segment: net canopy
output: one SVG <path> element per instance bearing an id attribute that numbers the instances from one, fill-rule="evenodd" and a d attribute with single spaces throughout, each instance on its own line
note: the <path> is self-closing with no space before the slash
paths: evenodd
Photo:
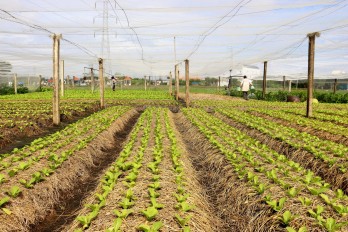
<path id="1" fill-rule="evenodd" d="M 104 70 L 109 74 L 119 73 L 135 77 L 141 77 L 151 75 L 168 76 L 175 64 L 180 63 L 180 74 L 184 74 L 184 59 L 190 59 L 190 75 L 194 77 L 213 77 L 234 75 L 251 71 L 253 79 L 262 78 L 263 62 L 268 60 L 268 72 L 270 78 L 281 79 L 285 76 L 289 79 L 305 79 L 307 74 L 308 52 L 308 33 L 320 32 L 320 37 L 316 37 L 315 66 L 315 78 L 321 79 L 347 78 L 348 56 L 348 0 L 209 0 L 148 0 L 144 1 L 134 0 L 104 0 L 100 1 L 82 0 L 14 0 L 10 1 L 0 0 L 0 61 L 10 63 L 12 68 L 11 72 L 26 75 L 42 75 L 48 77 L 52 77 L 52 54 L 53 48 L 52 34 L 62 34 L 60 49 L 60 57 L 65 63 L 65 75 L 80 76 L 90 67 L 98 68 L 98 57 L 104 58 Z"/>

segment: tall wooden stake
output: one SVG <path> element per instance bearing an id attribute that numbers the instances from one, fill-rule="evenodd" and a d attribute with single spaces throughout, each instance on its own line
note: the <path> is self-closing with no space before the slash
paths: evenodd
<path id="1" fill-rule="evenodd" d="M 60 50 L 60 42 L 61 34 L 57 35 L 58 34 L 54 34 L 52 35 L 53 39 L 53 80 L 54 84 L 53 99 L 53 124 L 55 125 L 59 125 L 60 123 L 60 118 L 59 99 L 59 70 Z"/>
<path id="2" fill-rule="evenodd" d="M 43 76 L 39 75 L 39 88 L 41 92 L 42 86 L 42 77 Z"/>
<path id="3" fill-rule="evenodd" d="M 221 77 L 219 75 L 218 80 L 218 89 L 220 92 L 221 82 Z"/>
<path id="4" fill-rule="evenodd" d="M 145 92 L 147 89 L 147 80 L 145 75 L 144 77 L 144 86 Z"/>
<path id="5" fill-rule="evenodd" d="M 185 62 L 185 76 L 186 84 L 185 93 L 186 91 L 185 97 L 186 107 L 189 107 L 190 103 L 189 92 L 189 60 L 186 59 Z"/>
<path id="6" fill-rule="evenodd" d="M 263 80 L 263 84 L 262 97 L 265 98 L 266 92 L 266 85 L 267 69 L 267 61 L 264 61 L 264 65 Z"/>
<path id="7" fill-rule="evenodd" d="M 95 84 L 94 75 L 93 68 L 91 68 L 91 90 L 93 94 L 95 89 Z"/>
<path id="8" fill-rule="evenodd" d="M 60 94 L 62 98 L 64 95 L 64 60 L 61 60 L 60 63 L 60 86 L 61 94 Z"/>
<path id="9" fill-rule="evenodd" d="M 288 86 L 289 84 L 288 89 L 289 94 L 291 91 L 291 86 L 292 88 L 291 84 L 292 86 L 292 81 L 290 80 L 288 80 Z"/>
<path id="10" fill-rule="evenodd" d="M 177 101 L 179 98 L 179 74 L 178 65 L 175 65 L 175 95 Z"/>
<path id="11" fill-rule="evenodd" d="M 309 39 L 308 59 L 308 77 L 307 96 L 307 103 L 306 116 L 308 117 L 312 117 L 312 102 L 313 96 L 314 68 L 314 64 L 315 44 L 315 37 L 319 37 L 321 33 L 315 32 L 307 35 Z"/>
<path id="12" fill-rule="evenodd" d="M 14 91 L 16 95 L 17 93 L 17 74 L 14 74 Z"/>
<path id="13" fill-rule="evenodd" d="M 69 87 L 70 85 L 70 77 L 71 76 L 67 75 L 67 85 L 65 86 Z"/>
<path id="14" fill-rule="evenodd" d="M 170 77 L 169 80 L 169 94 L 172 95 L 173 94 L 172 89 L 172 72 L 170 72 L 169 77 Z"/>
<path id="15" fill-rule="evenodd" d="M 337 86 L 337 79 L 334 79 L 334 84 L 333 93 L 336 94 Z"/>
<path id="16" fill-rule="evenodd" d="M 99 74 L 100 90 L 100 108 L 104 109 L 103 108 L 105 107 L 104 96 L 104 82 L 105 84 L 103 73 L 104 72 L 103 69 L 103 59 L 101 58 L 98 59 L 99 67 Z"/>
<path id="17" fill-rule="evenodd" d="M 285 76 L 283 76 L 283 91 L 285 91 L 286 81 Z"/>

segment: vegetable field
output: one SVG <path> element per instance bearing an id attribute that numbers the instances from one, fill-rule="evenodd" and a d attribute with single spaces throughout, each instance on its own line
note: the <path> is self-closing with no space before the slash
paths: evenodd
<path id="1" fill-rule="evenodd" d="M 246 101 L 229 97 L 200 94 L 192 94 L 191 107 L 186 107 L 167 94 L 159 91 L 119 91 L 113 96 L 111 91 L 106 94 L 106 109 L 98 109 L 97 95 L 87 93 L 80 99 L 81 94 L 71 91 L 63 98 L 62 115 L 66 120 L 61 127 L 53 127 L 50 123 L 52 110 L 48 101 L 29 94 L 27 100 L 8 98 L 0 100 L 1 107 L 0 200 L 0 231 L 106 231 L 110 232 L 127 231 L 143 231 L 147 232 L 164 231 L 261 231 L 286 231 L 290 232 L 319 231 L 348 231 L 348 106 L 344 104 L 315 104 L 313 117 L 305 118 L 305 105 L 301 103 Z M 15 141 L 23 138 L 21 144 Z"/>

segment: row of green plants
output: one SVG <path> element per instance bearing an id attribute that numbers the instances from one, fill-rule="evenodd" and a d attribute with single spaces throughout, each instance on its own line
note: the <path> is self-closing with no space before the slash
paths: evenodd
<path id="1" fill-rule="evenodd" d="M 115 120 L 126 112 L 131 109 L 128 107 L 112 107 L 96 113 L 69 126 L 62 131 L 59 131 L 49 136 L 35 140 L 31 144 L 20 149 L 15 148 L 11 153 L 1 154 L 0 165 L 0 185 L 3 185 L 1 195 L 4 196 L 8 195 L 15 198 L 20 194 L 21 190 L 20 185 L 27 189 L 31 189 L 38 183 L 43 181 L 58 170 L 61 165 L 73 155 L 84 148 L 103 131 L 109 127 Z M 0 201 L 3 202 L 0 207 L 4 212 L 10 214 L 11 211 L 3 206 L 10 202 L 8 197 L 2 197 Z M 28 173 L 24 176 L 29 176 L 27 179 L 17 178 L 17 174 L 24 173 Z M 45 163 L 44 167 L 41 163 Z"/>
<path id="2" fill-rule="evenodd" d="M 272 117 L 282 119 L 289 122 L 295 123 L 300 126 L 309 127 L 317 130 L 329 132 L 329 133 L 334 134 L 340 135 L 348 137 L 348 131 L 346 127 L 335 124 L 336 123 L 326 121 L 326 122 L 321 120 L 316 117 L 316 113 L 314 118 L 308 118 L 303 116 L 305 115 L 292 114 L 287 111 L 276 110 L 256 108 L 254 109 L 250 109 L 251 112 L 255 111 Z M 290 111 L 293 112 L 295 111 Z"/>
<path id="3" fill-rule="evenodd" d="M 131 90 L 129 89 L 113 91 L 106 87 L 104 94 L 105 99 L 126 99 L 130 100 L 139 99 L 164 100 L 169 100 L 173 99 L 171 95 L 167 91 L 143 90 Z M 60 99 L 85 99 L 89 100 L 94 99 L 99 99 L 100 97 L 99 89 L 97 89 L 93 92 L 89 89 L 69 89 L 64 91 L 64 96 Z M 0 99 L 13 100 L 27 99 L 48 100 L 52 99 L 52 94 L 51 90 L 46 92 L 32 92 L 22 95 L 8 95 L 0 96 Z"/>
<path id="4" fill-rule="evenodd" d="M 188 213 L 196 207 L 187 201 L 190 196 L 186 189 L 185 178 L 184 168 L 181 159 L 182 153 L 179 148 L 177 139 L 171 125 L 169 121 L 168 110 L 165 115 L 165 125 L 167 133 L 167 137 L 168 137 L 171 143 L 171 157 L 174 171 L 175 175 L 175 181 L 177 185 L 177 192 L 175 195 L 177 202 L 176 208 L 179 212 L 174 216 L 182 229 L 183 232 L 187 232 L 191 231 L 189 224 L 190 220 L 192 216 Z"/>
<path id="5" fill-rule="evenodd" d="M 327 231 L 335 231 L 343 227 L 347 224 L 346 217 L 348 213 L 347 201 L 348 197 L 344 194 L 342 190 L 332 191 L 330 186 L 309 170 L 304 169 L 301 165 L 288 159 L 283 155 L 278 154 L 256 140 L 248 136 L 242 132 L 234 128 L 229 126 L 217 118 L 197 109 L 193 110 L 186 110 L 185 108 L 184 113 L 187 117 L 206 137 L 213 145 L 223 153 L 233 166 L 236 173 L 241 181 L 246 181 L 257 195 L 260 195 L 265 203 L 271 207 L 282 225 L 286 226 L 288 231 L 307 231 L 306 224 L 314 227 L 318 224 Z M 316 223 L 311 223 L 313 217 Z M 291 207 L 296 204 L 295 208 Z M 301 221 L 304 226 L 301 226 Z"/>
<path id="6" fill-rule="evenodd" d="M 344 111 L 340 110 L 332 111 L 325 110 L 323 114 L 322 112 L 324 111 L 320 110 L 314 111 L 312 118 L 322 121 L 327 124 L 343 124 L 348 125 L 347 117 L 348 113 L 348 110 Z M 298 115 L 304 117 L 306 114 L 307 113 L 302 110 L 296 109 L 285 109 L 287 110 L 283 110 L 283 112 L 291 115 L 292 114 Z M 339 112 L 341 112 L 341 115 L 338 115 Z"/>
<path id="7" fill-rule="evenodd" d="M 258 100 L 273 101 L 278 101 L 282 102 L 287 101 L 287 97 L 290 96 L 295 96 L 299 97 L 300 101 L 303 102 L 307 100 L 307 92 L 298 90 L 292 91 L 291 92 L 279 90 L 280 91 L 273 91 L 267 92 L 263 97 L 263 92 L 259 90 L 255 90 L 250 97 Z M 325 103 L 348 103 L 348 93 L 336 93 L 328 92 L 314 91 L 313 96 L 315 98 L 320 102 Z M 231 96 L 234 96 L 241 97 L 241 93 L 240 91 L 232 90 L 230 93 Z"/>
<path id="8" fill-rule="evenodd" d="M 236 121 L 258 130 L 265 134 L 270 136 L 275 139 L 283 141 L 295 148 L 300 148 L 312 153 L 314 157 L 321 160 L 326 163 L 331 167 L 335 165 L 342 174 L 347 172 L 348 163 L 347 165 L 346 155 L 348 152 L 348 147 L 328 140 L 324 140 L 312 135 L 305 132 L 300 132 L 293 128 L 282 125 L 268 120 L 261 117 L 258 117 L 246 112 L 234 109 L 222 109 L 218 109 L 219 112 Z"/>
<path id="9" fill-rule="evenodd" d="M 181 152 L 179 148 L 175 133 L 170 122 L 168 109 L 162 108 L 146 108 L 131 133 L 127 143 L 116 160 L 105 173 L 94 195 L 94 199 L 91 204 L 87 204 L 76 219 L 79 223 L 79 226 L 73 225 L 76 231 L 90 230 L 97 229 L 93 227 L 94 220 L 113 210 L 114 219 L 111 226 L 104 225 L 107 232 L 116 232 L 125 231 L 123 226 L 131 226 L 138 231 L 153 232 L 160 231 L 165 225 L 165 221 L 161 220 L 161 212 L 166 210 L 166 205 L 161 195 L 161 191 L 163 191 L 162 176 L 162 168 L 163 159 L 171 158 L 172 164 L 172 169 L 174 176 L 170 177 L 177 184 L 177 191 L 172 193 L 177 203 L 175 206 L 176 213 L 172 216 L 178 224 L 182 231 L 189 232 L 190 230 L 189 222 L 191 218 L 190 212 L 196 207 L 188 202 L 190 195 L 186 190 L 184 167 L 181 158 Z M 144 196 L 143 206 L 137 207 L 139 194 L 135 192 L 138 184 L 144 184 L 137 181 L 144 181 L 148 181 Z M 125 221 L 130 217 L 144 217 L 144 221 L 138 224 L 131 225 Z M 146 178 L 139 179 L 139 172 L 146 173 Z M 150 145 L 150 139 L 154 141 L 154 145 Z M 144 155 L 151 156 L 146 158 L 144 163 Z M 116 202 L 110 199 L 118 199 Z"/>
<path id="10" fill-rule="evenodd" d="M 81 231 L 89 228 L 94 219 L 98 216 L 101 209 L 104 208 L 107 203 L 107 199 L 110 193 L 112 192 L 120 177 L 124 177 L 125 181 L 122 184 L 128 189 L 123 193 L 124 197 L 117 203 L 122 209 L 115 209 L 114 212 L 116 218 L 115 219 L 112 227 L 108 228 L 108 231 L 120 231 L 121 226 L 124 219 L 134 212 L 131 208 L 135 205 L 135 200 L 132 189 L 135 185 L 137 177 L 139 173 L 139 168 L 142 167 L 142 161 L 145 149 L 148 143 L 150 127 L 150 122 L 151 110 L 146 110 L 140 117 L 131 133 L 127 143 L 116 160 L 105 173 L 99 185 L 98 190 L 95 194 L 95 203 L 85 205 L 85 209 L 82 212 L 88 211 L 83 215 L 79 215 L 76 219 L 80 224 L 81 228 L 74 231 Z M 139 133 L 143 133 L 141 137 L 141 144 L 135 158 L 131 156 L 138 138 Z"/>

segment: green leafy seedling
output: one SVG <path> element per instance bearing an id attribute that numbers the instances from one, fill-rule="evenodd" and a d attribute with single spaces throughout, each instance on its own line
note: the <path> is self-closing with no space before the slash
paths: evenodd
<path id="1" fill-rule="evenodd" d="M 292 188 L 291 188 L 285 192 L 291 197 L 293 197 L 297 196 L 300 191 L 300 190 L 294 187 Z"/>
<path id="2" fill-rule="evenodd" d="M 9 202 L 10 198 L 8 197 L 3 197 L 5 198 L 1 198 L 0 201 L 0 208 L 4 205 Z"/>
<path id="3" fill-rule="evenodd" d="M 182 211 L 183 212 L 187 212 L 193 210 L 195 206 L 187 203 L 185 200 L 184 202 L 178 203 L 176 206 L 176 208 Z"/>
<path id="4" fill-rule="evenodd" d="M 6 179 L 4 175 L 2 174 L 0 174 L 0 184 L 4 183 L 5 181 L 6 183 Z"/>
<path id="5" fill-rule="evenodd" d="M 9 172 L 8 170 L 8 175 L 11 177 L 15 176 L 18 172 L 18 169 L 14 168 L 15 169 L 11 169 Z"/>
<path id="6" fill-rule="evenodd" d="M 12 186 L 10 190 L 7 191 L 7 194 L 12 197 L 15 198 L 21 193 L 21 191 L 19 187 L 17 186 Z"/>
<path id="7" fill-rule="evenodd" d="M 161 188 L 161 186 L 159 181 L 156 181 L 156 182 L 150 184 L 147 186 L 156 190 L 162 189 Z"/>
<path id="8" fill-rule="evenodd" d="M 43 168 L 41 171 L 41 173 L 45 176 L 50 176 L 54 171 L 52 169 L 48 168 Z"/>
<path id="9" fill-rule="evenodd" d="M 308 212 L 312 217 L 317 219 L 320 223 L 323 219 L 321 215 L 321 214 L 324 210 L 324 207 L 320 205 L 317 205 L 315 212 L 314 210 L 309 210 Z"/>
<path id="10" fill-rule="evenodd" d="M 119 218 L 123 219 L 127 218 L 130 214 L 134 213 L 134 210 L 130 209 L 122 209 L 121 211 L 117 210 L 114 210 L 114 214 Z"/>
<path id="11" fill-rule="evenodd" d="M 29 163 L 25 162 L 20 162 L 22 163 L 19 163 L 18 167 L 20 170 L 24 170 L 29 168 L 30 164 L 29 166 Z"/>
<path id="12" fill-rule="evenodd" d="M 287 210 L 288 211 L 285 211 L 282 216 L 283 217 L 280 217 L 281 222 L 286 226 L 289 225 L 289 224 L 295 217 L 291 212 Z"/>
<path id="13" fill-rule="evenodd" d="M 131 200 L 127 198 L 123 198 L 123 199 L 119 204 L 123 209 L 127 209 L 132 207 L 135 203 L 131 201 Z"/>
<path id="14" fill-rule="evenodd" d="M 255 189 L 258 193 L 259 194 L 263 194 L 266 189 L 266 188 L 265 184 L 262 183 L 254 187 Z"/>
<path id="15" fill-rule="evenodd" d="M 348 207 L 341 204 L 332 204 L 332 205 L 336 212 L 337 212 L 342 216 L 346 216 L 348 213 Z"/>
<path id="16" fill-rule="evenodd" d="M 188 223 L 192 216 L 190 216 L 190 215 L 186 217 L 182 217 L 178 214 L 175 214 L 175 218 L 178 222 L 182 228 L 186 226 Z"/>
<path id="17" fill-rule="evenodd" d="M 302 205 L 306 206 L 310 206 L 312 203 L 311 199 L 310 199 L 306 197 L 301 197 L 297 198 L 299 199 L 302 204 Z"/>
<path id="18" fill-rule="evenodd" d="M 334 232 L 338 230 L 340 230 L 340 228 L 348 224 L 348 222 L 339 223 L 335 221 L 336 220 L 332 218 L 328 218 L 328 219 L 323 221 L 322 224 L 325 227 L 328 232 Z"/>
<path id="19" fill-rule="evenodd" d="M 157 198 L 151 197 L 150 202 L 151 200 L 151 205 L 157 209 L 161 209 L 165 206 L 163 204 L 157 203 L 156 199 Z"/>
<path id="20" fill-rule="evenodd" d="M 305 226 L 301 226 L 303 227 L 299 228 L 299 230 L 297 230 L 291 227 L 286 227 L 286 230 L 289 232 L 307 232 L 307 228 Z"/>
<path id="21" fill-rule="evenodd" d="M 189 194 L 174 194 L 174 195 L 179 203 L 186 201 L 189 196 Z"/>
<path id="22" fill-rule="evenodd" d="M 137 227 L 137 230 L 147 232 L 158 232 L 163 225 L 163 223 L 159 221 L 160 222 L 156 222 L 151 225 L 146 224 L 142 224 Z"/>
<path id="23" fill-rule="evenodd" d="M 283 209 L 285 201 L 286 201 L 286 198 L 283 198 L 279 199 L 279 201 L 275 200 L 266 201 L 267 204 L 271 206 L 274 211 L 281 211 L 279 210 Z"/>
<path id="24" fill-rule="evenodd" d="M 150 197 L 152 198 L 156 198 L 160 196 L 161 195 L 157 192 L 156 191 L 155 189 L 151 188 L 149 188 L 148 191 Z"/>
<path id="25" fill-rule="evenodd" d="M 155 218 L 158 213 L 158 211 L 155 207 L 151 206 L 152 207 L 149 207 L 145 210 L 141 211 L 141 212 L 149 221 Z"/>
<path id="26" fill-rule="evenodd" d="M 122 218 L 117 218 L 114 222 L 112 227 L 109 228 L 105 231 L 108 232 L 121 232 L 120 227 L 121 229 L 122 222 Z"/>

